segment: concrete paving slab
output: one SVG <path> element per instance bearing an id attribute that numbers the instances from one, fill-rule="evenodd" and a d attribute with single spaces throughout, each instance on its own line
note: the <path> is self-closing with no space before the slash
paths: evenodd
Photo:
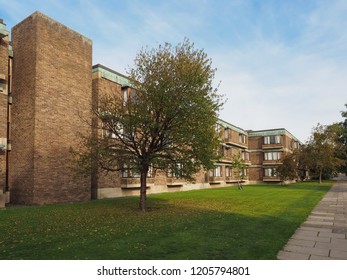
<path id="1" fill-rule="evenodd" d="M 328 216 L 334 216 L 334 214 L 333 213 L 329 213 L 322 211 L 312 211 L 311 214 L 313 215 Z"/>
<path id="2" fill-rule="evenodd" d="M 338 260 L 337 258 L 327 257 L 312 255 L 311 255 L 309 259 L 310 260 Z"/>
<path id="3" fill-rule="evenodd" d="M 305 254 L 290 252 L 280 251 L 277 256 L 277 259 L 282 260 L 308 260 L 310 256 L 309 254 Z"/>
<path id="4" fill-rule="evenodd" d="M 347 226 L 345 227 L 336 227 L 333 229 L 333 233 L 342 233 L 347 235 Z"/>
<path id="5" fill-rule="evenodd" d="M 319 233 L 319 229 L 317 227 L 316 231 L 311 230 L 313 231 L 302 230 L 301 228 L 300 228 L 296 230 L 295 234 L 302 235 L 317 237 Z"/>
<path id="6" fill-rule="evenodd" d="M 347 223 L 335 222 L 332 224 L 337 227 L 347 227 Z"/>
<path id="7" fill-rule="evenodd" d="M 332 229 L 324 228 L 311 227 L 305 226 L 302 225 L 299 229 L 309 231 L 315 231 L 319 230 L 317 231 L 322 232 L 332 233 Z"/>
<path id="8" fill-rule="evenodd" d="M 329 237 L 339 239 L 346 239 L 346 234 L 336 233 L 335 233 L 319 232 L 318 236 L 321 237 Z"/>
<path id="9" fill-rule="evenodd" d="M 304 223 L 307 225 L 324 225 L 331 226 L 335 223 L 331 222 L 317 221 L 308 220 Z"/>
<path id="10" fill-rule="evenodd" d="M 339 239 L 335 238 L 331 238 L 331 244 L 333 244 L 335 246 L 341 246 L 343 248 L 347 248 L 347 240 Z"/>
<path id="11" fill-rule="evenodd" d="M 293 239 L 306 240 L 312 241 L 325 242 L 329 243 L 331 240 L 331 238 L 327 237 L 316 237 L 304 235 L 298 234 L 294 234 L 292 237 Z"/>
<path id="12" fill-rule="evenodd" d="M 332 217 L 331 219 L 325 218 L 308 217 L 306 221 L 309 222 L 321 222 L 325 223 L 326 222 L 330 223 L 334 223 L 334 219 Z"/>
<path id="13" fill-rule="evenodd" d="M 284 248 L 283 250 L 285 251 L 299 253 L 313 255 L 328 257 L 329 255 L 330 250 L 328 249 L 323 248 L 307 247 L 295 245 L 289 245 L 287 244 Z"/>
<path id="14" fill-rule="evenodd" d="M 335 258 L 347 260 L 347 251 L 331 250 L 330 255 L 330 256 Z"/>
<path id="15" fill-rule="evenodd" d="M 288 241 L 287 245 L 298 245 L 308 247 L 314 247 L 316 243 L 316 241 L 308 240 L 306 240 L 294 239 L 293 238 Z M 323 244 L 325 244 L 324 242 Z"/>

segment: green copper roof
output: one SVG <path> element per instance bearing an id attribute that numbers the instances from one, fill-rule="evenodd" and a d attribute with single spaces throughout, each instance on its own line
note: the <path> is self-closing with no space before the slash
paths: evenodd
<path id="1" fill-rule="evenodd" d="M 10 57 L 13 57 L 13 50 L 11 45 L 9 45 L 8 52 Z"/>
<path id="2" fill-rule="evenodd" d="M 271 130 L 267 130 L 255 131 L 250 131 L 248 132 L 249 136 L 265 136 L 276 135 L 285 134 L 286 132 L 286 130 L 284 129 L 275 129 Z"/>
<path id="3" fill-rule="evenodd" d="M 6 26 L 5 24 L 1 23 L 0 24 L 0 37 L 5 37 L 9 35 L 9 31 L 7 31 Z"/>
<path id="4" fill-rule="evenodd" d="M 100 72 L 103 78 L 104 78 L 119 84 L 122 86 L 129 86 L 131 85 L 129 79 L 125 76 L 117 72 L 110 69 L 99 64 L 98 64 L 94 66 L 93 66 L 92 70 L 93 74 L 95 72 Z"/>
<path id="5" fill-rule="evenodd" d="M 247 135 L 249 134 L 244 130 L 229 123 L 223 120 L 219 119 L 217 120 L 217 124 L 219 124 L 224 127 L 227 128 L 231 129 L 242 134 Z"/>
<path id="6" fill-rule="evenodd" d="M 256 131 L 248 131 L 248 135 L 251 136 L 265 136 L 278 135 L 282 135 L 286 134 L 292 138 L 292 139 L 301 143 L 298 139 L 285 129 L 283 128 L 279 128 L 281 129 L 262 130 Z"/>
<path id="7" fill-rule="evenodd" d="M 217 123 L 226 128 L 229 128 L 235 131 L 248 136 L 250 137 L 253 136 L 264 136 L 279 135 L 283 135 L 285 134 L 292 138 L 292 139 L 301 143 L 301 141 L 299 140 L 284 128 L 275 129 L 263 130 L 253 131 L 249 130 L 247 131 L 233 125 L 223 120 L 219 119 L 218 119 Z"/>

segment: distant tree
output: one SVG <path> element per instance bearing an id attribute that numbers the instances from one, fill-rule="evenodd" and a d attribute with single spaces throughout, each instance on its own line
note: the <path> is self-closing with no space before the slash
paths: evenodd
<path id="1" fill-rule="evenodd" d="M 137 55 L 134 62 L 135 66 L 129 70 L 129 78 L 133 86 L 133 94 L 125 101 L 118 95 L 105 97 L 100 99 L 98 108 L 94 111 L 94 115 L 97 119 L 97 129 L 108 131 L 109 138 L 93 137 L 84 141 L 83 147 L 89 151 L 79 153 L 79 166 L 85 166 L 92 171 L 96 169 L 108 172 L 130 169 L 140 175 L 140 210 L 146 211 L 146 196 L 147 178 L 149 170 L 163 170 L 178 174 L 183 178 L 190 180 L 194 180 L 194 174 L 203 168 L 207 170 L 213 168 L 219 143 L 215 128 L 217 120 L 217 114 L 223 102 L 213 85 L 213 81 L 216 69 L 212 68 L 211 61 L 203 50 L 195 49 L 192 43 L 186 39 L 175 47 L 167 43 L 151 50 L 143 49 Z"/>
<path id="2" fill-rule="evenodd" d="M 242 180 L 246 179 L 245 178 L 245 171 L 247 167 L 247 166 L 242 158 L 241 152 L 237 153 L 239 154 L 234 154 L 232 157 L 232 167 L 236 174 L 237 178 L 237 181 L 238 187 L 241 191 L 243 189 L 242 184 Z"/>
<path id="3" fill-rule="evenodd" d="M 309 167 L 311 173 L 316 174 L 319 179 L 319 183 L 321 183 L 323 173 L 329 171 L 331 175 L 334 171 L 335 173 L 341 165 L 341 161 L 336 155 L 336 131 L 330 127 L 319 124 L 313 129 L 309 142 L 305 145 L 304 152 L 304 157 L 305 165 Z"/>
<path id="4" fill-rule="evenodd" d="M 341 115 L 344 119 L 344 121 L 337 123 L 333 124 L 332 127 L 336 131 L 337 137 L 337 141 L 336 156 L 342 160 L 343 162 L 340 167 L 339 171 L 346 174 L 347 176 L 347 110 L 341 112 Z M 347 108 L 347 104 L 345 104 L 346 109 Z"/>

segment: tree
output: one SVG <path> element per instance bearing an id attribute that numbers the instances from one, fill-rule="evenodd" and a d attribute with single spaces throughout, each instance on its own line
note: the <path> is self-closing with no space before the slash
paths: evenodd
<path id="1" fill-rule="evenodd" d="M 111 137 L 107 138 L 93 137 L 84 141 L 84 146 L 89 152 L 79 153 L 79 165 L 90 166 L 86 169 L 110 172 L 123 170 L 125 168 L 130 169 L 140 174 L 140 209 L 146 212 L 146 196 L 147 176 L 149 169 L 169 171 L 188 180 L 194 180 L 194 174 L 203 168 L 207 170 L 212 168 L 216 156 L 215 152 L 219 144 L 218 137 L 215 132 L 217 114 L 222 105 L 222 96 L 217 93 L 217 89 L 213 85 L 215 70 L 205 52 L 194 48 L 193 44 L 186 39 L 175 47 L 167 43 L 155 49 L 142 49 L 137 55 L 134 61 L 135 66 L 128 71 L 132 87 L 131 95 L 125 99 L 118 94 L 101 98 L 97 109 L 94 114 L 98 121 L 94 122 L 98 129 L 106 130 Z"/>
<path id="2" fill-rule="evenodd" d="M 304 149 L 304 157 L 305 165 L 309 167 L 310 171 L 317 175 L 319 179 L 320 184 L 322 180 L 322 176 L 324 171 L 329 171 L 330 174 L 336 171 L 341 164 L 341 160 L 336 157 L 335 151 L 337 145 L 336 142 L 336 130 L 329 126 L 324 126 L 319 124 L 313 129 L 311 137 Z"/>
<path id="3" fill-rule="evenodd" d="M 335 129 L 337 137 L 336 141 L 337 145 L 336 152 L 336 156 L 342 160 L 343 162 L 340 167 L 339 171 L 345 173 L 347 176 L 347 110 L 341 112 L 341 115 L 344 119 L 344 121 L 331 125 L 332 129 Z M 347 108 L 347 104 L 345 104 L 346 109 Z"/>
<path id="4" fill-rule="evenodd" d="M 279 176 L 282 183 L 283 185 L 285 181 L 289 180 L 293 180 L 297 178 L 298 176 L 298 156 L 296 151 L 293 152 L 295 153 L 286 154 L 283 159 L 281 165 L 276 168 L 276 171 Z"/>
<path id="5" fill-rule="evenodd" d="M 235 171 L 236 172 L 238 188 L 241 190 L 243 189 L 242 185 L 242 181 L 245 177 L 245 176 L 244 172 L 247 167 L 244 160 L 242 159 L 241 152 L 239 152 L 239 153 L 232 156 L 232 167 Z"/>

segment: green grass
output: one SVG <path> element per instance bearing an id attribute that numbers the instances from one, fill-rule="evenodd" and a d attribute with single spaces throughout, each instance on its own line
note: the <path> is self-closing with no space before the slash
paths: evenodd
<path id="1" fill-rule="evenodd" d="M 296 229 L 307 217 L 313 208 L 328 190 L 332 183 L 328 181 L 321 185 L 313 182 L 285 186 L 265 185 L 245 186 L 244 191 L 239 191 L 234 187 L 152 195 L 148 196 L 148 203 L 151 207 L 149 212 L 143 213 L 137 210 L 138 197 L 101 200 L 74 204 L 52 205 L 36 207 L 10 207 L 5 210 L 0 210 L 0 259 L 274 259 Z"/>

